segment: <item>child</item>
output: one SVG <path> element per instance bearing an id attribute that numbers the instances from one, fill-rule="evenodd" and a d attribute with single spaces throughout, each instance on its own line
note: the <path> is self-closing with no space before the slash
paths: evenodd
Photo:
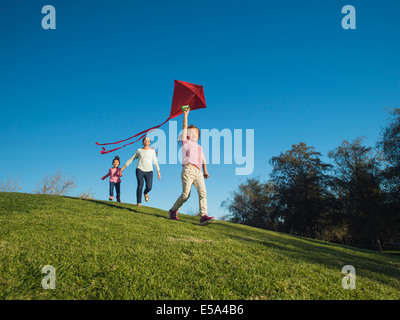
<path id="1" fill-rule="evenodd" d="M 187 126 L 189 110 L 187 108 L 184 112 L 182 140 L 182 163 L 183 169 L 181 174 L 182 184 L 182 193 L 175 203 L 169 211 L 170 219 L 174 220 L 178 220 L 177 212 L 182 205 L 186 202 L 190 195 L 191 186 L 194 185 L 197 190 L 199 198 L 200 216 L 201 214 L 200 225 L 206 225 L 212 222 L 215 222 L 215 218 L 207 216 L 207 198 L 204 178 L 207 179 L 210 177 L 207 171 L 205 158 L 201 147 L 197 142 L 200 136 L 200 130 L 193 125 Z M 202 173 L 201 168 L 203 168 L 204 173 Z"/>
<path id="2" fill-rule="evenodd" d="M 109 200 L 112 201 L 113 199 L 113 191 L 115 186 L 117 197 L 117 201 L 120 202 L 120 185 L 121 181 L 120 177 L 123 176 L 119 173 L 121 172 L 121 168 L 119 168 L 120 162 L 120 160 L 118 156 L 116 156 L 113 161 L 113 167 L 109 169 L 109 170 L 108 174 L 100 178 L 103 180 L 108 177 L 110 176 L 109 183 L 110 187 L 109 188 L 109 193 L 110 195 Z"/>
<path id="3" fill-rule="evenodd" d="M 148 202 L 149 198 L 148 193 L 152 190 L 153 174 L 153 163 L 156 168 L 159 180 L 161 179 L 160 168 L 158 164 L 157 157 L 155 150 L 151 146 L 150 148 L 151 141 L 149 137 L 145 137 L 142 141 L 143 145 L 143 148 L 138 149 L 135 153 L 126 163 L 122 168 L 120 174 L 122 175 L 123 170 L 124 170 L 136 159 L 138 159 L 138 162 L 136 170 L 137 184 L 137 206 L 141 206 L 142 198 L 142 194 L 144 183 L 146 181 L 146 186 L 144 192 L 145 201 Z"/>

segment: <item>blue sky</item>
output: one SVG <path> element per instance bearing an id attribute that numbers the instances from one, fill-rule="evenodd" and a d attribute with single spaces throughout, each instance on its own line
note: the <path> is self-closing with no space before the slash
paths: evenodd
<path id="1" fill-rule="evenodd" d="M 345 139 L 367 136 L 366 145 L 373 146 L 388 118 L 385 107 L 399 107 L 400 87 L 399 1 L 341 1 L 337 0 L 313 1 L 132 1 L 33 1 L 3 0 L 0 5 L 0 125 L 1 135 L 0 180 L 19 179 L 24 192 L 31 192 L 44 175 L 50 175 L 61 168 L 67 177 L 74 176 L 77 186 L 70 195 L 93 191 L 97 199 L 108 199 L 108 182 L 99 180 L 108 170 L 114 155 L 118 154 L 124 163 L 141 144 L 134 144 L 112 154 L 102 155 L 95 143 L 121 140 L 164 121 L 169 116 L 175 79 L 203 85 L 208 108 L 191 112 L 189 122 L 206 129 L 254 129 L 255 137 L 254 170 L 250 176 L 235 176 L 236 165 L 208 164 L 211 177 L 206 183 L 209 213 L 219 218 L 225 213 L 219 206 L 238 185 L 249 177 L 267 179 L 271 169 L 268 160 L 301 141 L 313 146 L 325 156 Z M 181 192 L 180 164 L 165 164 L 161 166 L 162 181 L 155 180 L 148 205 L 168 210 Z M 135 162 L 125 172 L 121 188 L 123 202 L 136 203 Z M 44 30 L 41 26 L 43 5 L 52 4 L 56 10 L 56 30 Z M 356 8 L 356 30 L 343 30 L 341 8 L 349 4 Z M 180 211 L 195 213 L 198 209 L 198 198 L 193 186 L 192 196 Z M 181 128 L 182 117 L 175 119 Z M 168 124 L 161 127 L 168 133 Z"/>

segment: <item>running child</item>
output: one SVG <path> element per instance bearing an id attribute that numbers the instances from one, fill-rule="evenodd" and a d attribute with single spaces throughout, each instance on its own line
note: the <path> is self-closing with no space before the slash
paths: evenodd
<path id="1" fill-rule="evenodd" d="M 121 172 L 122 172 L 120 167 L 119 169 L 120 161 L 119 156 L 115 156 L 113 161 L 112 163 L 113 167 L 110 168 L 108 174 L 100 178 L 103 180 L 107 178 L 108 177 L 110 177 L 109 182 L 109 200 L 112 201 L 113 199 L 113 195 L 114 187 L 115 187 L 117 199 L 118 202 L 122 202 L 120 200 L 120 185 L 121 181 L 120 177 L 122 176 Z"/>
<path id="2" fill-rule="evenodd" d="M 208 173 L 205 159 L 202 148 L 197 142 L 200 137 L 200 130 L 193 125 L 187 126 L 188 120 L 189 109 L 184 110 L 182 141 L 182 163 L 183 169 L 181 174 L 182 184 L 182 193 L 175 203 L 169 211 L 170 219 L 174 220 L 178 220 L 178 210 L 189 198 L 192 185 L 194 185 L 197 190 L 199 198 L 199 205 L 201 218 L 200 221 L 200 225 L 206 225 L 215 221 L 216 219 L 207 215 L 207 196 L 204 178 L 207 179 L 210 177 Z M 203 168 L 204 174 L 202 171 Z"/>

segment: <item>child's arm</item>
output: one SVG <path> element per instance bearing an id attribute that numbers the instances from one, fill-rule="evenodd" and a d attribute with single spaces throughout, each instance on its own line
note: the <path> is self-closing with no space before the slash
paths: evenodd
<path id="1" fill-rule="evenodd" d="M 134 155 L 129 159 L 121 169 L 121 171 L 119 173 L 121 177 L 122 175 L 123 170 L 125 170 L 125 168 L 129 166 L 134 160 L 138 158 L 139 154 L 138 156 L 138 151 L 136 151 Z"/>
<path id="2" fill-rule="evenodd" d="M 205 157 L 203 153 L 202 154 L 202 165 L 204 173 L 203 174 L 205 179 L 207 179 L 211 176 L 208 174 L 207 167 Z"/>
<path id="3" fill-rule="evenodd" d="M 110 176 L 111 175 L 111 171 L 110 168 L 108 174 L 100 178 L 103 180 Z"/>
<path id="4" fill-rule="evenodd" d="M 184 115 L 183 124 L 182 141 L 182 142 L 187 140 L 187 126 L 188 120 L 189 108 L 188 108 L 183 111 Z"/>

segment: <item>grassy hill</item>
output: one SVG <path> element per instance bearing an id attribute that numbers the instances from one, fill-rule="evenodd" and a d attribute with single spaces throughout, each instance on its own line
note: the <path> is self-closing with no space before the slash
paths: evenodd
<path id="1" fill-rule="evenodd" d="M 167 211 L 148 207 L 138 207 L 134 205 L 56 196 L 36 195 L 17 193 L 0 193 L 0 299 L 400 299 L 400 257 L 307 239 L 219 221 L 214 224 L 202 227 L 198 225 L 199 218 L 180 214 L 180 221 L 169 220 Z M 44 290 L 40 284 L 44 275 L 41 271 L 44 265 L 53 265 L 56 270 L 56 290 Z M 356 270 L 356 290 L 346 290 L 342 288 L 342 270 L 343 265 L 353 265 Z"/>

